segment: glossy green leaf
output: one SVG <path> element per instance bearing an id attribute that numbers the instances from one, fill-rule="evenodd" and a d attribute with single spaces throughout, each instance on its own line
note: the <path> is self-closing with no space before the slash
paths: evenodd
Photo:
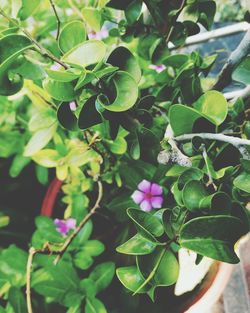
<path id="1" fill-rule="evenodd" d="M 216 91 L 208 91 L 203 95 L 193 104 L 193 108 L 178 104 L 171 106 L 169 114 L 170 122 L 172 128 L 176 136 L 187 133 L 191 133 L 193 129 L 193 126 L 196 120 L 202 117 L 206 119 L 210 122 L 217 126 L 221 124 L 225 119 L 227 115 L 228 109 L 227 101 L 222 94 Z"/>
<path id="2" fill-rule="evenodd" d="M 240 174 L 240 175 L 235 178 L 233 182 L 234 186 L 241 190 L 245 192 L 250 193 L 250 174 L 246 172 L 244 172 Z"/>
<path id="3" fill-rule="evenodd" d="M 142 256 L 137 256 L 137 261 L 138 267 L 142 275 L 146 281 L 155 286 L 168 286 L 172 285 L 177 281 L 179 273 L 179 265 L 177 260 L 174 254 L 169 250 L 164 247 L 157 247 L 154 252 L 148 255 Z"/>
<path id="4" fill-rule="evenodd" d="M 119 137 L 112 141 L 112 142 L 110 141 L 107 143 L 109 147 L 111 152 L 115 154 L 120 155 L 124 154 L 127 150 L 127 143 L 125 139 L 121 137 Z"/>
<path id="5" fill-rule="evenodd" d="M 103 24 L 103 20 L 102 13 L 99 9 L 91 7 L 84 7 L 81 11 L 84 19 L 87 24 L 92 30 L 96 32 L 100 31 L 101 28 Z"/>
<path id="6" fill-rule="evenodd" d="M 94 261 L 92 257 L 87 253 L 83 251 L 79 251 L 81 252 L 77 252 L 74 256 L 74 262 L 75 266 L 83 270 L 85 270 L 89 269 L 92 265 Z"/>
<path id="7" fill-rule="evenodd" d="M 87 298 L 86 301 L 85 309 L 85 313 L 107 313 L 107 311 L 103 303 L 99 300 L 95 298 Z"/>
<path id="8" fill-rule="evenodd" d="M 128 72 L 134 79 L 138 84 L 141 78 L 141 70 L 138 62 L 133 54 L 125 47 L 119 47 L 115 49 L 114 49 L 110 55 L 107 60 L 107 63 L 109 63 L 112 65 L 117 67 L 122 71 Z"/>
<path id="9" fill-rule="evenodd" d="M 62 71 L 63 70 L 57 71 L 49 69 L 46 69 L 46 71 L 50 79 L 55 80 L 61 82 L 70 82 L 74 80 L 78 79 L 81 73 L 81 71 L 80 70 L 76 70 L 74 71 L 70 70 Z"/>
<path id="10" fill-rule="evenodd" d="M 204 174 L 203 173 L 200 169 L 196 168 L 192 168 L 185 170 L 180 176 L 178 179 L 178 188 L 181 189 L 183 188 L 185 184 L 192 180 L 198 180 L 198 181 L 202 179 Z"/>
<path id="11" fill-rule="evenodd" d="M 128 241 L 116 248 L 117 252 L 130 255 L 145 255 L 150 253 L 153 252 L 157 245 L 157 243 L 150 241 L 146 239 L 142 236 L 139 234 L 136 235 L 128 240 Z"/>
<path id="12" fill-rule="evenodd" d="M 77 95 L 74 89 L 74 86 L 72 82 L 65 82 L 57 81 L 49 79 L 46 79 L 43 84 L 44 89 L 49 93 L 51 97 L 57 100 L 66 102 L 68 101 L 72 101 L 76 99 Z"/>
<path id="13" fill-rule="evenodd" d="M 130 267 L 126 267 L 118 268 L 116 271 L 117 276 L 121 283 L 128 289 L 133 292 L 135 292 L 143 283 L 144 285 L 145 280 L 136 266 L 128 266 Z M 138 291 L 138 293 L 146 293 L 150 288 L 149 284 L 148 286 L 145 286 Z"/>
<path id="14" fill-rule="evenodd" d="M 138 95 L 138 87 L 135 81 L 131 75 L 123 71 L 118 71 L 107 81 L 108 85 L 107 94 L 108 98 L 101 96 L 98 97 L 99 102 L 103 107 L 109 111 L 117 112 L 121 112 L 126 111 L 132 107 L 133 107 L 136 102 Z"/>
<path id="15" fill-rule="evenodd" d="M 61 51 L 65 53 L 69 51 L 86 40 L 86 30 L 84 25 L 81 21 L 75 20 L 66 24 L 62 29 L 59 36 L 58 41 L 58 45 L 61 50 Z"/>
<path id="16" fill-rule="evenodd" d="M 194 251 L 200 254 L 223 262 L 232 263 L 238 263 L 239 259 L 234 251 L 234 246 L 237 241 L 245 234 L 246 230 L 243 223 L 237 218 L 229 216 L 215 216 L 201 217 L 195 218 L 186 223 L 183 227 L 180 234 L 180 241 L 181 246 Z"/>
<path id="17" fill-rule="evenodd" d="M 26 50 L 32 48 L 32 44 L 30 40 L 26 37 L 22 35 L 10 34 L 0 39 L 0 94 L 7 96 L 12 95 L 18 92 L 22 88 L 23 84 L 23 80 L 21 76 L 16 73 L 12 79 L 9 78 L 8 71 L 12 68 L 13 64 L 19 56 L 23 54 Z"/>
<path id="18" fill-rule="evenodd" d="M 137 21 L 141 13 L 142 7 L 142 0 L 135 0 L 129 4 L 125 11 L 125 15 L 127 20 L 129 24 L 132 24 Z"/>
<path id="19" fill-rule="evenodd" d="M 57 116 L 58 120 L 62 127 L 69 130 L 74 131 L 78 130 L 78 125 L 77 118 L 72 110 L 71 111 L 70 104 L 67 102 L 63 102 L 58 108 L 57 112 Z"/>
<path id="20" fill-rule="evenodd" d="M 203 198 L 200 203 L 200 208 L 209 209 L 211 215 L 215 215 L 217 214 L 222 215 L 226 214 L 224 215 L 230 214 L 232 206 L 232 201 L 228 195 L 226 193 L 222 192 L 217 192 L 213 194 Z"/>
<path id="21" fill-rule="evenodd" d="M 164 233 L 164 229 L 163 226 L 159 220 L 154 216 L 149 213 L 136 209 L 128 209 L 127 212 L 128 215 L 134 223 L 138 231 L 142 236 L 151 241 L 156 242 L 156 241 L 155 237 L 159 237 Z"/>
<path id="22" fill-rule="evenodd" d="M 115 272 L 115 264 L 112 262 L 106 262 L 98 265 L 97 265 L 91 273 L 89 277 L 91 279 L 95 282 L 97 292 L 99 292 L 107 288 L 113 279 Z"/>
<path id="23" fill-rule="evenodd" d="M 67 63 L 73 66 L 84 68 L 90 65 L 95 64 L 100 62 L 104 59 L 106 52 L 106 46 L 102 41 L 94 40 L 89 40 L 87 41 L 82 43 L 78 45 L 69 51 L 63 56 L 62 60 Z"/>
<path id="24" fill-rule="evenodd" d="M 96 108 L 96 96 L 92 96 L 84 103 L 79 115 L 78 120 L 78 127 L 81 129 L 86 129 L 95 125 L 102 123 L 102 117 Z"/>
<path id="25" fill-rule="evenodd" d="M 240 63 L 234 71 L 232 75 L 233 80 L 238 81 L 244 84 L 250 84 L 250 77 L 249 79 L 250 71 L 250 57 L 247 57 Z"/>
<path id="26" fill-rule="evenodd" d="M 226 118 L 228 110 L 228 105 L 226 100 L 223 94 L 217 91 L 212 90 L 214 91 L 208 91 L 197 100 L 193 105 L 193 106 L 196 110 L 200 112 L 209 120 L 217 126 L 218 126 L 223 123 Z"/>
<path id="27" fill-rule="evenodd" d="M 189 181 L 185 186 L 183 190 L 183 201 L 186 208 L 190 211 L 195 211 L 199 210 L 200 206 L 200 203 L 203 198 L 207 196 L 207 192 L 202 183 L 198 181 L 192 180 L 193 181 Z"/>

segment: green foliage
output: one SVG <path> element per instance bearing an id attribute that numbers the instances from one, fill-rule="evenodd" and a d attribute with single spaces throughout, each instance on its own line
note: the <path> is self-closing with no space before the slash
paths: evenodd
<path id="1" fill-rule="evenodd" d="M 161 301 L 155 294 L 155 289 L 166 289 L 166 294 L 170 293 L 179 276 L 178 249 L 189 249 L 197 253 L 197 264 L 204 257 L 230 263 L 240 262 L 235 250 L 236 243 L 250 230 L 250 216 L 247 207 L 250 191 L 250 146 L 249 101 L 240 99 L 229 105 L 223 93 L 209 89 L 207 82 L 211 80 L 210 70 L 216 61 L 216 53 L 202 57 L 198 50 L 191 53 L 179 53 L 177 49 L 185 44 L 186 38 L 200 32 L 200 25 L 210 30 L 216 11 L 216 2 L 211 0 L 170 1 L 158 0 L 114 0 L 54 1 L 19 1 L 1 2 L 0 43 L 0 167 L 3 174 L 0 205 L 3 210 L 0 214 L 0 227 L 2 242 L 0 252 L 0 293 L 4 300 L 0 312 L 26 313 L 25 292 L 29 239 L 33 248 L 37 250 L 33 259 L 31 278 L 31 299 L 34 312 L 100 313 L 121 311 L 128 312 L 162 312 Z M 232 79 L 249 85 L 249 57 L 245 57 L 234 70 Z M 74 219 L 77 226 L 84 224 L 81 229 L 72 227 L 65 234 L 51 217 L 65 220 Z M 28 189 L 24 196 L 25 211 L 18 202 L 13 209 L 11 200 Z M 67 240 L 72 240 L 56 267 L 53 262 Z M 147 179 L 152 189 L 144 191 L 137 185 Z M 148 212 L 143 212 L 142 200 L 156 208 Z M 103 191 L 98 194 L 96 181 L 103 183 Z M 150 297 L 154 306 L 149 305 L 140 294 Z M 34 183 L 34 188 L 26 184 L 36 179 L 41 188 Z M 30 208 L 30 198 L 38 197 Z M 209 133 L 211 139 L 204 139 L 204 133 Z M 99 196 L 96 211 L 92 211 Z M 43 203 L 39 197 L 46 193 Z M 217 141 L 215 135 L 224 135 Z M 139 295 L 133 298 L 130 293 Z"/>

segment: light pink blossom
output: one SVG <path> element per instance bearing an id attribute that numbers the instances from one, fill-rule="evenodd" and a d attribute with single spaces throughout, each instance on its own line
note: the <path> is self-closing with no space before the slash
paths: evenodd
<path id="1" fill-rule="evenodd" d="M 55 227 L 56 225 L 56 230 L 65 237 L 71 229 L 75 229 L 76 227 L 76 220 L 74 218 L 70 218 L 66 220 L 55 219 L 54 221 Z"/>
<path id="2" fill-rule="evenodd" d="M 90 39 L 94 39 L 101 40 L 107 38 L 109 34 L 108 30 L 104 27 L 102 27 L 102 29 L 98 32 L 93 31 L 89 33 L 88 34 L 88 38 Z"/>
<path id="3" fill-rule="evenodd" d="M 159 73 L 166 69 L 166 66 L 164 64 L 158 65 L 151 64 L 150 63 L 149 68 L 154 70 L 158 73 Z"/>
<path id="4" fill-rule="evenodd" d="M 152 209 L 161 208 L 163 203 L 163 198 L 162 193 L 163 195 L 163 190 L 161 186 L 155 183 L 150 182 L 146 180 L 144 180 L 138 184 L 138 190 L 134 191 L 134 192 L 131 197 L 135 203 L 140 205 L 140 208 L 144 211 L 151 211 Z"/>

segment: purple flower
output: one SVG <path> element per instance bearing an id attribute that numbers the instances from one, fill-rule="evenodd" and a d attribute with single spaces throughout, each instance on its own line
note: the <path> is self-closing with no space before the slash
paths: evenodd
<path id="1" fill-rule="evenodd" d="M 65 237 L 70 230 L 76 228 L 76 220 L 72 218 L 70 218 L 66 220 L 55 219 L 54 222 L 55 226 L 56 224 L 56 230 Z"/>
<path id="2" fill-rule="evenodd" d="M 158 73 L 159 73 L 166 69 L 166 66 L 164 64 L 158 65 L 151 64 L 150 66 L 149 64 L 149 68 L 154 70 Z"/>
<path id="3" fill-rule="evenodd" d="M 162 207 L 163 199 L 163 191 L 162 187 L 155 183 L 152 183 L 146 180 L 143 180 L 143 181 L 139 183 L 138 188 L 139 190 L 134 191 L 134 192 L 131 197 L 133 197 L 132 198 L 136 204 L 140 204 L 140 208 L 144 211 L 151 211 L 153 207 L 154 208 L 160 208 Z"/>

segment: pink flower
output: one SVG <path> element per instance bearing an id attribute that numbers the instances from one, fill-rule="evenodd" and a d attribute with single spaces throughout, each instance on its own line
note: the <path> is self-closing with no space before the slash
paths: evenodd
<path id="1" fill-rule="evenodd" d="M 55 219 L 54 222 L 55 226 L 56 224 L 56 230 L 60 233 L 65 237 L 70 230 L 76 228 L 76 220 L 72 218 L 70 218 L 66 220 Z"/>
<path id="2" fill-rule="evenodd" d="M 143 180 L 143 181 L 139 183 L 138 188 L 139 190 L 134 191 L 134 192 L 131 197 L 135 203 L 140 205 L 140 208 L 144 211 L 151 211 L 153 207 L 154 208 L 160 208 L 162 207 L 163 199 L 163 191 L 162 187 L 155 183 L 152 183 L 146 180 Z"/>
<path id="3" fill-rule="evenodd" d="M 149 64 L 149 68 L 154 70 L 158 73 L 159 73 L 166 69 L 166 66 L 164 64 L 158 65 L 151 64 L 150 66 Z"/>
<path id="4" fill-rule="evenodd" d="M 88 34 L 88 38 L 91 39 L 95 39 L 99 40 L 107 38 L 109 34 L 108 30 L 104 27 L 98 32 L 95 32 L 93 31 L 89 33 Z"/>

